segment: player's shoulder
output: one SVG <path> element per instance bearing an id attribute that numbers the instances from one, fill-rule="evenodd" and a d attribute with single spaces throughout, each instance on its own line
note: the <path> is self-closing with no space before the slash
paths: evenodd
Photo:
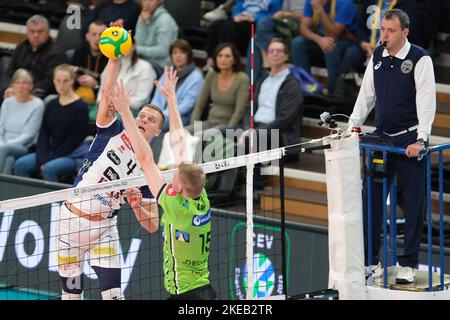
<path id="1" fill-rule="evenodd" d="M 124 130 L 124 127 L 121 121 L 116 117 L 111 121 L 111 122 L 105 125 L 101 125 L 98 123 L 96 123 L 97 129 L 97 133 L 100 134 L 107 134 L 111 136 L 114 135 L 118 134 Z"/>
<path id="2" fill-rule="evenodd" d="M 159 202 L 164 201 L 170 201 L 175 199 L 179 196 L 172 184 L 164 184 L 161 188 L 158 194 L 157 198 Z"/>

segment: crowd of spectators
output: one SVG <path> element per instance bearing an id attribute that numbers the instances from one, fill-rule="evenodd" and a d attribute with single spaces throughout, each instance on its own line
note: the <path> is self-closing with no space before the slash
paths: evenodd
<path id="1" fill-rule="evenodd" d="M 361 72 L 380 39 L 379 22 L 384 10 L 399 8 L 407 12 L 412 20 L 409 41 L 432 49 L 438 30 L 439 12 L 448 6 L 447 1 L 407 0 L 388 1 L 370 0 L 264 0 L 259 1 L 239 0 L 215 1 L 219 15 L 210 10 L 203 49 L 208 54 L 204 64 L 194 60 L 194 51 L 188 40 L 179 38 L 183 33 L 173 16 L 164 6 L 165 0 L 99 0 L 83 13 L 81 45 L 74 50 L 63 51 L 51 38 L 48 18 L 36 14 L 26 21 L 27 38 L 15 48 L 1 84 L 0 145 L 0 171 L 4 173 L 43 178 L 52 181 L 60 181 L 62 174 L 75 173 L 79 166 L 77 160 L 94 128 L 98 102 L 102 94 L 103 73 L 107 60 L 99 51 L 98 42 L 101 32 L 113 22 L 120 20 L 134 38 L 133 50 L 122 61 L 119 77 L 130 94 L 130 105 L 135 115 L 147 102 L 158 106 L 167 117 L 162 133 L 167 132 L 169 119 L 165 100 L 154 87 L 155 80 L 163 81 L 162 71 L 165 65 L 174 65 L 179 75 L 176 91 L 183 124 L 191 134 L 196 135 L 194 123 L 200 120 L 204 135 L 208 129 L 248 128 L 250 85 L 250 36 L 251 24 L 255 25 L 254 67 L 255 95 L 255 122 L 258 128 L 277 129 L 281 132 L 280 145 L 299 142 L 303 103 L 302 87 L 290 73 L 289 63 L 310 72 L 311 65 L 322 64 L 328 71 L 326 94 L 332 98 L 340 76 L 349 72 Z M 435 19 L 422 19 L 428 15 Z M 162 137 L 155 142 L 162 144 Z"/>

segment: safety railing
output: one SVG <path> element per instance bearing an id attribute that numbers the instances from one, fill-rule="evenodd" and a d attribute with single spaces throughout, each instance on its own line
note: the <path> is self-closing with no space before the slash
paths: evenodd
<path id="1" fill-rule="evenodd" d="M 432 211 L 431 187 L 432 183 L 431 176 L 431 162 L 432 154 L 437 153 L 438 161 L 439 225 L 439 254 L 440 276 L 440 290 L 444 290 L 444 277 L 445 273 L 444 258 L 444 200 L 443 196 L 444 192 L 443 187 L 444 175 L 443 177 L 444 150 L 450 149 L 450 143 L 425 148 L 421 151 L 419 156 L 418 161 L 426 161 L 426 187 L 425 191 L 426 199 L 426 213 L 428 228 L 428 257 L 428 291 L 432 291 L 433 287 L 432 252 L 433 252 L 432 233 L 432 226 L 433 222 Z M 372 265 L 373 248 L 372 237 L 373 210 L 372 197 L 373 178 L 374 166 L 378 163 L 386 167 L 388 163 L 388 154 L 405 154 L 405 148 L 395 147 L 372 142 L 367 142 L 363 140 L 360 144 L 360 148 L 363 167 L 362 173 L 362 177 L 366 184 L 367 206 L 368 221 L 367 222 L 368 260 L 368 266 Z M 391 264 L 389 264 L 387 225 L 388 221 L 388 210 L 387 200 L 388 192 L 388 177 L 381 175 L 383 187 L 382 196 L 383 202 L 382 233 L 383 231 L 382 244 L 382 259 L 380 259 L 383 269 L 383 284 L 384 288 L 388 288 L 388 265 L 397 265 L 397 230 L 396 226 L 397 216 L 397 180 L 395 175 L 390 188 L 390 208 L 391 206 L 389 221 L 390 228 L 389 241 L 391 257 Z M 378 152 L 376 160 L 374 165 L 374 152 Z"/>

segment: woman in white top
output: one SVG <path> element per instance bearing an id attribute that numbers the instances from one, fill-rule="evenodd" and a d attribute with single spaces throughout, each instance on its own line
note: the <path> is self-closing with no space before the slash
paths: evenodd
<path id="1" fill-rule="evenodd" d="M 118 76 L 118 81 L 122 80 L 125 88 L 130 94 L 130 106 L 133 112 L 137 113 L 143 105 L 147 104 L 154 87 L 154 82 L 156 79 L 156 74 L 153 68 L 149 62 L 139 57 L 138 57 L 134 44 L 131 51 L 127 56 L 123 56 L 120 70 Z M 97 97 L 97 103 L 99 103 L 101 96 L 104 82 L 105 72 L 102 72 L 101 77 L 101 84 Z"/>
<path id="2" fill-rule="evenodd" d="M 37 138 L 41 124 L 44 110 L 44 104 L 42 100 L 36 97 L 31 94 L 33 87 L 33 80 L 32 76 L 27 70 L 20 68 L 14 74 L 11 81 L 11 86 L 13 89 L 14 94 L 4 100 L 1 107 L 0 120 L 0 173 L 9 174 L 13 173 L 15 160 L 28 152 L 29 147 L 36 143 Z"/>

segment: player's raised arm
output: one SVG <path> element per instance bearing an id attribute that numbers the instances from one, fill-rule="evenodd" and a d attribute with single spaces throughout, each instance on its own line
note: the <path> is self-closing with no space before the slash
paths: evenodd
<path id="1" fill-rule="evenodd" d="M 172 149 L 177 164 L 188 161 L 187 147 L 186 145 L 187 141 L 186 136 L 178 106 L 178 103 L 176 95 L 176 84 L 178 80 L 177 73 L 173 66 L 168 67 L 166 66 L 164 70 L 164 86 L 159 81 L 155 81 L 155 85 L 160 91 L 167 101 L 169 110 L 169 117 L 170 139 Z"/>
<path id="2" fill-rule="evenodd" d="M 122 79 L 119 84 L 118 82 L 110 93 L 109 98 L 117 111 L 121 115 L 125 128 L 135 152 L 136 158 L 141 167 L 144 172 L 147 183 L 150 190 L 153 195 L 157 195 L 164 184 L 163 176 L 154 161 L 153 154 L 148 142 L 145 139 L 139 130 L 134 119 L 129 106 L 129 97 L 125 90 Z"/>
<path id="3" fill-rule="evenodd" d="M 137 188 L 130 188 L 125 190 L 124 195 L 134 212 L 137 220 L 141 225 L 144 228 L 151 233 L 158 231 L 159 222 L 158 209 L 157 204 L 155 199 L 146 199 L 142 198 L 142 192 Z"/>
<path id="4" fill-rule="evenodd" d="M 106 66 L 104 82 L 103 86 L 102 93 L 99 104 L 96 119 L 97 125 L 104 126 L 110 123 L 114 118 L 115 114 L 115 110 L 109 98 L 110 92 L 113 89 L 117 79 L 120 68 L 121 61 L 118 59 L 109 59 L 109 60 Z"/>
<path id="5" fill-rule="evenodd" d="M 96 119 L 97 125 L 104 126 L 108 124 L 113 120 L 115 115 L 115 111 L 114 107 L 109 99 L 109 92 L 113 89 L 118 77 L 119 71 L 120 71 L 121 61 L 120 59 L 112 59 L 110 58 L 105 68 L 105 75 L 102 86 L 102 92 L 98 108 Z M 119 27 L 123 27 L 123 22 L 120 18 L 119 20 L 110 24 L 110 27 L 116 26 Z"/>

